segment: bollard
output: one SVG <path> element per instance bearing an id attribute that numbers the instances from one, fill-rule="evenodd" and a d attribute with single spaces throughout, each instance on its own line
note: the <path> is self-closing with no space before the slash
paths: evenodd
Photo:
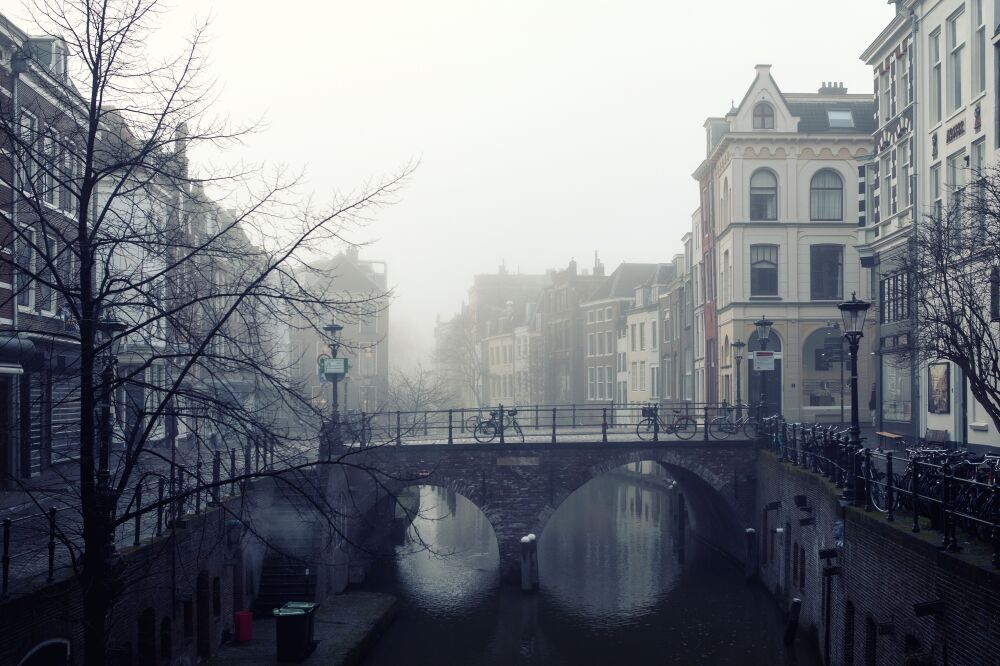
<path id="1" fill-rule="evenodd" d="M 575 429 L 577 424 L 576 419 L 576 406 L 575 402 L 572 406 L 572 416 L 571 429 Z"/>
<path id="2" fill-rule="evenodd" d="M 703 409 L 704 420 L 703 423 L 704 428 L 703 431 L 703 440 L 707 442 L 709 439 L 709 408 L 706 404 Z"/>
<path id="3" fill-rule="evenodd" d="M 537 539 L 535 533 L 531 533 L 527 535 L 530 545 L 530 555 L 529 559 L 530 571 L 530 583 L 533 590 L 537 590 L 539 587 L 539 576 L 537 550 Z"/>
<path id="4" fill-rule="evenodd" d="M 449 408 L 448 413 L 448 444 L 453 444 L 453 410 Z"/>
<path id="5" fill-rule="evenodd" d="M 654 404 L 651 408 L 653 423 L 653 441 L 657 442 L 659 438 L 659 429 L 658 406 Z"/>
<path id="6" fill-rule="evenodd" d="M 886 452 L 886 473 L 885 496 L 887 511 L 887 521 L 894 522 L 894 507 L 895 495 L 893 467 L 893 452 Z"/>
<path id="7" fill-rule="evenodd" d="M 745 568 L 745 580 L 750 581 L 754 579 L 756 575 L 756 560 L 758 549 L 757 545 L 756 530 L 753 528 L 745 528 L 746 545 Z"/>
<path id="8" fill-rule="evenodd" d="M 397 446 L 401 445 L 401 415 L 398 410 L 395 415 L 396 423 L 396 432 L 395 443 Z"/>
<path id="9" fill-rule="evenodd" d="M 795 640 L 801 611 L 801 600 L 798 598 L 793 598 L 790 606 L 788 620 L 784 637 L 784 645 L 789 646 L 793 644 Z"/>
<path id="10" fill-rule="evenodd" d="M 136 484 L 135 491 L 135 509 L 133 546 L 138 546 L 140 542 L 141 528 L 141 511 L 140 513 L 142 498 L 142 484 L 140 482 Z"/>
<path id="11" fill-rule="evenodd" d="M 602 442 L 607 444 L 608 440 L 608 427 L 607 412 L 607 408 L 602 408 Z"/>
<path id="12" fill-rule="evenodd" d="M 0 597 L 6 598 L 8 594 L 10 555 L 10 538 L 12 522 L 10 518 L 3 519 L 3 545 L 2 556 L 0 556 L 0 567 L 2 567 L 2 589 L 0 589 Z"/>
<path id="13" fill-rule="evenodd" d="M 499 430 L 499 442 L 501 445 L 505 444 L 505 438 L 504 415 L 504 408 L 502 403 L 499 405 L 497 426 Z"/>
<path id="14" fill-rule="evenodd" d="M 553 406 L 552 411 L 551 436 L 551 443 L 556 443 L 557 415 L 557 408 Z"/>
<path id="15" fill-rule="evenodd" d="M 54 579 L 54 561 L 56 545 L 56 507 L 50 507 L 48 514 L 49 531 L 48 550 L 48 571 L 47 582 L 52 582 Z"/>
<path id="16" fill-rule="evenodd" d="M 521 588 L 523 593 L 532 591 L 531 568 L 531 542 L 527 535 L 520 539 L 521 548 L 520 557 Z"/>

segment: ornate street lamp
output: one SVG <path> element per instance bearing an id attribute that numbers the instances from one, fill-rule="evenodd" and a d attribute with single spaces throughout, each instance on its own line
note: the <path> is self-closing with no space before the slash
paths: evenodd
<path id="1" fill-rule="evenodd" d="M 845 502 L 856 505 L 860 503 L 860 498 L 857 491 L 857 452 L 860 447 L 860 430 L 858 410 L 858 382 L 857 359 L 860 340 L 863 336 L 863 328 L 867 312 L 870 306 L 869 302 L 857 299 L 856 293 L 852 292 L 852 299 L 838 305 L 842 315 L 844 330 L 844 337 L 848 341 L 850 357 L 851 423 L 850 429 L 851 467 L 849 478 L 843 497 Z"/>
<path id="2" fill-rule="evenodd" d="M 754 322 L 756 329 L 761 351 L 766 351 L 769 336 L 773 322 L 762 315 L 761 319 Z M 758 421 L 763 421 L 766 409 L 767 400 L 766 391 L 766 377 L 763 371 L 758 371 L 760 375 L 760 396 L 758 410 Z"/>
<path id="3" fill-rule="evenodd" d="M 741 365 L 744 358 L 744 350 L 746 343 L 740 339 L 736 339 L 731 345 L 734 357 L 736 373 L 735 380 L 736 385 L 735 390 L 736 412 L 736 420 L 739 421 L 741 417 Z"/>
<path id="4" fill-rule="evenodd" d="M 109 310 L 104 319 L 97 320 L 95 330 L 95 341 L 99 348 L 104 347 L 104 362 L 101 381 L 101 404 L 100 427 L 98 443 L 98 468 L 96 474 L 96 484 L 95 497 L 101 518 L 104 541 L 103 548 L 103 559 L 106 579 L 109 584 L 116 560 L 115 551 L 113 518 L 116 510 L 116 497 L 111 483 L 110 466 L 110 454 L 112 446 L 112 397 L 116 372 L 117 357 L 124 333 L 127 328 L 125 323 L 114 318 Z"/>
<path id="5" fill-rule="evenodd" d="M 335 372 L 326 374 L 332 385 L 331 414 L 331 444 L 339 447 L 342 443 L 338 396 L 338 383 L 342 373 Z M 329 346 L 332 359 L 336 359 L 341 343 L 341 334 L 344 327 L 333 321 L 323 329 L 329 336 Z"/>

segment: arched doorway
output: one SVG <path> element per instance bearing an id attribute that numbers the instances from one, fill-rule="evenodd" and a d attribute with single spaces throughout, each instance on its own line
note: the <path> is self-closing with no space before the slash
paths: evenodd
<path id="1" fill-rule="evenodd" d="M 45 641 L 34 648 L 19 662 L 18 666 L 57 666 L 70 664 L 70 642 L 65 639 L 54 639 Z"/>
<path id="2" fill-rule="evenodd" d="M 827 327 L 816 330 L 807 336 L 802 346 L 801 392 L 802 420 L 811 421 L 844 421 L 845 377 L 845 370 L 849 373 L 843 361 L 846 345 L 839 328 Z M 849 397 L 849 391 L 845 394 Z"/>
<path id="3" fill-rule="evenodd" d="M 783 402 L 782 397 L 782 359 L 775 359 L 773 371 L 758 372 L 754 370 L 754 364 L 751 352 L 760 351 L 760 344 L 756 331 L 750 335 L 747 346 L 747 370 L 746 374 L 748 383 L 747 403 L 751 408 L 751 414 L 756 414 L 756 409 L 761 401 L 761 380 L 763 376 L 766 403 L 763 411 L 765 416 L 781 412 Z M 767 351 L 782 352 L 782 344 L 780 336 L 772 328 L 767 341 Z"/>

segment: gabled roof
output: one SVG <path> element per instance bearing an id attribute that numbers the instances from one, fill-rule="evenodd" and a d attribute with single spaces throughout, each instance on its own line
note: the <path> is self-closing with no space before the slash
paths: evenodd
<path id="1" fill-rule="evenodd" d="M 673 276 L 659 280 L 662 271 L 666 268 L 673 270 L 673 266 L 669 264 L 657 263 L 621 263 L 610 276 L 591 293 L 586 302 L 632 298 L 637 287 L 644 285 L 664 282 Z"/>

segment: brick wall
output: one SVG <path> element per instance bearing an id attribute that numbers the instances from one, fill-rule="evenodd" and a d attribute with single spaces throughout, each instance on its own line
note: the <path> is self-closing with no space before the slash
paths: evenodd
<path id="1" fill-rule="evenodd" d="M 921 654 L 932 664 L 967 665 L 1000 664 L 1000 572 L 990 566 L 988 553 L 972 552 L 950 554 L 939 551 L 940 534 L 930 531 L 916 535 L 910 533 L 908 516 L 900 515 L 895 523 L 888 523 L 884 514 L 839 506 L 839 490 L 823 478 L 779 461 L 773 454 L 761 452 L 757 465 L 757 528 L 760 578 L 785 607 L 793 596 L 802 599 L 800 628 L 815 637 L 822 652 L 826 650 L 827 617 L 823 570 L 825 563 L 819 559 L 819 549 L 836 548 L 838 556 L 831 563 L 840 566 L 840 574 L 830 577 L 829 650 L 831 664 L 903 664 Z M 939 599 L 943 600 L 943 613 L 916 618 L 914 605 Z M 812 512 L 804 512 L 794 505 L 795 495 L 804 495 Z M 836 540 L 837 523 L 843 521 L 842 546 Z M 814 515 L 815 525 L 801 526 L 799 520 Z M 765 512 L 763 507 L 780 500 L 779 509 Z M 853 610 L 853 630 L 848 630 L 849 605 Z M 776 535 L 775 526 L 788 530 Z"/>

